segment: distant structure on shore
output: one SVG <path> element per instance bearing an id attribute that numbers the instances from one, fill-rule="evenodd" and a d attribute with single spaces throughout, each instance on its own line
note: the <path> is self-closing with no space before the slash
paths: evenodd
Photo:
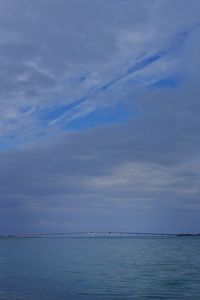
<path id="1" fill-rule="evenodd" d="M 110 231 L 100 232 L 96 232 L 90 231 L 92 232 L 75 232 L 53 233 L 44 233 L 22 234 L 18 234 L 0 235 L 0 238 L 4 239 L 13 238 L 51 238 L 61 237 L 70 238 L 68 237 L 75 238 L 127 238 L 138 238 L 163 237 L 200 237 L 199 233 L 196 234 L 192 233 L 151 233 L 129 232 L 114 232 Z"/>

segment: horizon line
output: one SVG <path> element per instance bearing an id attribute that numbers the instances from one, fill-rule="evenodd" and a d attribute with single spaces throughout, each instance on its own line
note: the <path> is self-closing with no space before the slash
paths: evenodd
<path id="1" fill-rule="evenodd" d="M 182 232 L 173 233 L 153 232 L 142 232 L 122 231 L 75 231 L 73 232 L 59 232 L 51 233 L 53 232 L 41 233 L 28 233 L 4 234 L 0 234 L 0 238 L 5 237 L 41 237 L 52 236 L 71 235 L 88 235 L 94 237 L 99 234 L 109 236 L 113 235 L 117 235 L 122 236 L 120 235 L 135 236 L 200 236 L 200 233 Z"/>

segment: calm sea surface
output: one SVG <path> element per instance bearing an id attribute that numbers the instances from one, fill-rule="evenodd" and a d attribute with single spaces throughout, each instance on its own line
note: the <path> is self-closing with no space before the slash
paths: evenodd
<path id="1" fill-rule="evenodd" d="M 129 239 L 111 238 L 66 238 L 20 239 L 0 240 L 0 300 L 12 300 L 16 299 L 31 300 L 63 300 L 90 299 L 94 300 L 115 299 L 134 299 L 138 300 L 149 299 L 200 299 L 200 237 L 172 237 L 170 238 L 133 238 Z"/>

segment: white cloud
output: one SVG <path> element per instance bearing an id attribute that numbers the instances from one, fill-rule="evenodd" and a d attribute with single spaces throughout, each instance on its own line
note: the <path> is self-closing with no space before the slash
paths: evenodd
<path id="1" fill-rule="evenodd" d="M 0 80 L 0 86 L 1 120 L 8 122 L 9 126 L 1 122 L 1 130 L 8 134 L 20 132 L 24 126 L 30 126 L 29 134 L 35 135 L 37 131 L 45 132 L 37 118 L 37 110 L 43 108 L 47 109 L 56 104 L 70 103 L 86 94 L 92 89 L 97 89 L 124 73 L 129 66 L 135 64 L 139 57 L 153 55 L 169 48 L 176 42 L 176 35 L 197 25 L 199 20 L 199 1 L 193 1 L 189 5 L 188 1 L 118 1 L 63 1 L 56 2 L 52 0 L 47 2 L 39 1 L 29 2 L 22 0 L 17 3 L 13 0 L 7 1 L 1 0 L 1 19 L 0 58 L 2 74 Z M 179 50 L 175 55 L 169 55 L 133 75 L 133 79 L 142 86 L 167 74 L 178 73 L 184 57 Z M 99 103 L 98 95 L 94 93 L 86 100 L 86 104 L 81 104 L 77 109 L 70 112 L 69 120 L 85 115 L 89 112 L 97 110 L 104 105 L 108 106 L 109 101 L 113 106 L 113 100 L 107 99 L 106 90 Z M 28 117 L 19 108 L 30 106 Z M 117 85 L 122 83 L 117 81 L 114 88 L 118 91 L 114 94 L 115 100 L 119 89 Z M 119 88 L 134 91 L 134 86 Z M 85 80 L 77 80 L 80 74 L 84 74 Z M 57 122 L 51 122 L 56 126 Z"/>

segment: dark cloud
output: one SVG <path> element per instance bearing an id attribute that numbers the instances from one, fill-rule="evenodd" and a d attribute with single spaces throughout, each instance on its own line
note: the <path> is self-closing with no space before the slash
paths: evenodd
<path id="1" fill-rule="evenodd" d="M 187 230 L 198 231 L 200 224 L 198 220 L 198 214 L 200 210 L 199 195 L 199 178 L 200 174 L 199 153 L 200 146 L 198 129 L 200 125 L 198 115 L 199 106 L 197 101 L 198 95 L 192 99 L 187 96 L 191 91 L 184 89 L 177 93 L 173 92 L 166 94 L 153 92 L 143 96 L 140 100 L 143 112 L 142 116 L 123 125 L 117 125 L 81 132 L 67 133 L 52 142 L 30 145 L 24 148 L 7 152 L 1 154 L 0 162 L 1 168 L 0 188 L 1 196 L 1 223 L 3 228 L 10 218 L 9 230 L 24 231 L 72 230 L 83 229 L 90 230 L 91 226 L 96 229 L 126 229 L 130 228 L 139 230 L 174 231 Z M 151 109 L 146 110 L 149 104 Z M 118 225 L 118 217 L 121 221 Z M 187 118 L 185 112 L 189 113 Z"/>
<path id="2" fill-rule="evenodd" d="M 0 60 L 2 73 L 0 75 L 0 99 L 1 109 L 0 118 L 2 150 L 0 154 L 0 228 L 1 233 L 91 230 L 120 230 L 173 232 L 182 231 L 200 231 L 199 215 L 200 211 L 199 193 L 200 163 L 199 115 L 200 111 L 199 98 L 199 26 L 199 1 L 87 1 L 25 1 L 1 0 L 0 23 L 1 36 L 0 43 Z M 84 100 L 76 110 L 68 112 L 70 118 L 80 118 L 103 107 L 107 108 L 117 103 L 123 104 L 133 117 L 124 123 L 79 131 L 64 131 L 53 124 L 44 124 L 36 118 L 38 111 L 48 110 L 78 100 L 81 96 Z M 151 57 L 165 48 L 166 58 L 162 56 L 150 65 L 144 66 L 126 78 L 120 76 L 138 61 L 136 57 Z M 148 85 L 172 74 L 181 83 L 173 88 L 150 88 Z M 189 28 L 191 32 L 177 48 L 172 40 L 177 38 L 177 34 Z M 114 82 L 107 91 L 94 93 L 88 98 L 83 96 L 89 91 L 104 86 L 110 82 Z M 7 139 L 11 144 L 10 150 L 5 147 Z M 61 124 L 69 116 L 64 114 Z M 183 18 L 182 13 L 187 11 L 187 15 Z M 167 52 L 171 46 L 172 52 Z"/>

